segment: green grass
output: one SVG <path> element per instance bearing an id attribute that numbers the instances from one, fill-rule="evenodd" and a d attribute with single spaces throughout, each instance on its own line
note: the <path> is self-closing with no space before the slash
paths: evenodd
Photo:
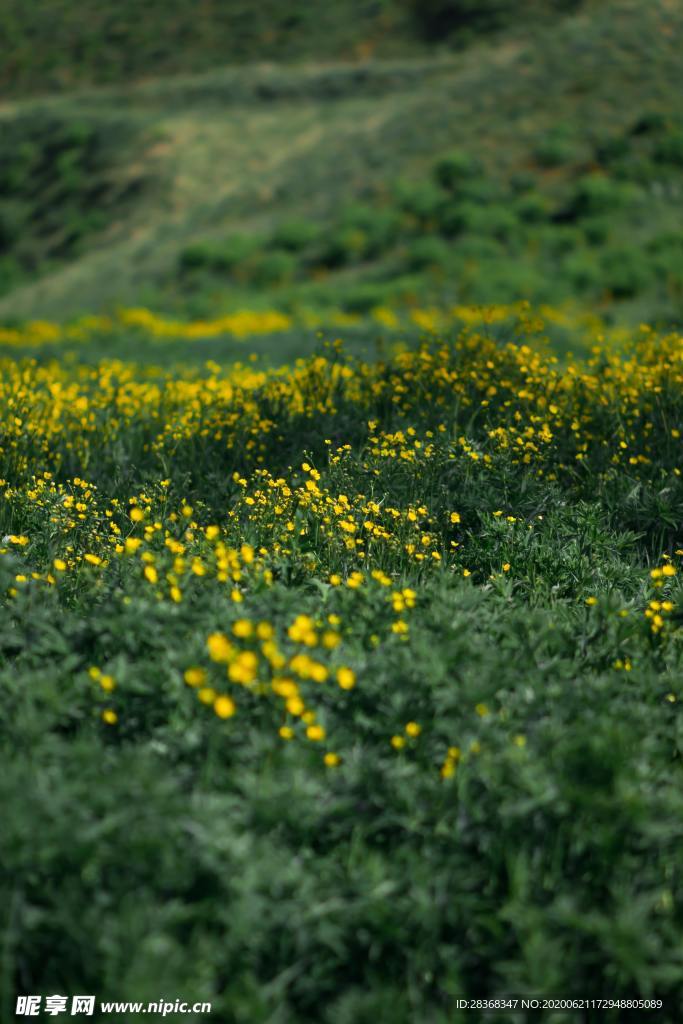
<path id="1" fill-rule="evenodd" d="M 264 0 L 256 6 L 243 0 L 209 0 L 195 8 L 180 0 L 149 0 L 142 11 L 133 0 L 84 0 L 78 9 L 66 0 L 41 0 L 29 9 L 19 0 L 6 0 L 4 14 L 6 46 L 0 65 L 0 83 L 5 94 L 18 96 L 72 89 L 80 85 L 111 84 L 163 75 L 205 71 L 219 65 L 254 62 L 299 62 L 307 60 L 365 60 L 373 54 L 384 57 L 423 52 L 437 44 L 461 47 L 480 35 L 549 20 L 583 5 L 581 0 L 420 0 L 339 0 L 334 4 L 313 6 L 298 0 Z"/>
<path id="2" fill-rule="evenodd" d="M 665 998 L 662 1020 L 674 1024 L 681 995 L 681 629 L 678 609 L 657 634 L 643 613 L 651 599 L 681 601 L 679 575 L 657 590 L 649 570 L 679 543 L 683 493 L 671 431 L 683 427 L 678 369 L 658 369 L 656 348 L 641 354 L 638 371 L 612 363 L 622 389 L 558 388 L 551 367 L 527 353 L 484 341 L 410 364 L 348 365 L 361 390 L 346 393 L 333 383 L 334 350 L 300 370 L 292 406 L 277 381 L 231 397 L 219 393 L 220 373 L 198 406 L 193 397 L 173 398 L 174 376 L 137 368 L 128 399 L 122 371 L 100 362 L 86 377 L 67 367 L 2 367 L 15 424 L 1 452 L 7 491 L 0 509 L 0 532 L 29 537 L 0 556 L 0 742 L 3 750 L 0 908 L 5 949 L 0 987 L 8 1019 L 16 992 L 96 992 L 100 998 L 154 1000 L 163 996 L 212 1001 L 214 1018 L 247 1022 L 458 1021 L 455 997 L 519 995 Z M 241 619 L 272 623 L 281 649 L 296 652 L 286 628 L 300 614 L 340 617 L 340 652 L 312 655 L 354 667 L 359 685 L 344 693 L 333 682 L 301 684 L 343 763 L 327 769 L 317 744 L 277 737 L 282 711 L 270 700 L 232 686 L 239 713 L 223 722 L 182 681 L 187 666 L 207 663 L 220 690 L 225 670 L 207 661 L 206 636 Z M 261 465 L 305 494 L 303 461 L 319 468 L 321 489 L 381 507 L 420 508 L 416 538 L 426 531 L 444 559 L 433 569 L 390 545 L 354 555 L 301 503 L 292 542 L 278 553 L 278 521 L 244 499 L 262 488 Z M 218 522 L 229 545 L 267 549 L 271 580 L 245 562 L 238 605 L 218 581 L 202 527 Z M 143 542 L 159 566 L 159 588 L 145 583 L 140 558 L 115 556 L 108 534 L 112 522 L 127 535 L 139 531 L 126 514 L 132 495 L 164 529 Z M 527 464 L 495 439 L 524 430 L 553 400 L 552 440 Z M 206 577 L 184 573 L 180 605 L 163 593 L 172 558 L 163 545 L 164 532 L 210 568 Z M 52 384 L 66 374 L 90 400 L 90 419 L 75 400 L 59 406 L 60 430 L 51 433 Z M 346 577 L 359 566 L 388 573 L 390 588 L 368 576 L 360 590 L 329 585 L 330 572 Z M 57 555 L 70 565 L 53 588 L 15 578 L 50 569 Z M 388 594 L 412 587 L 416 606 L 396 616 Z M 116 678 L 116 691 L 104 693 L 87 673 L 92 665 Z M 435 448 L 406 461 L 397 454 L 413 445 L 408 429 Z M 412 721 L 423 731 L 398 751 L 390 743 Z M 461 751 L 453 776 L 439 776 L 450 746 Z M 72 493 L 86 504 L 81 525 L 63 503 Z M 466 1019 L 513 1022 L 532 1018 L 503 1012 Z M 98 714 L 106 706 L 118 710 L 118 725 L 104 725 Z M 192 504 L 190 534 L 173 513 Z M 390 627 L 398 617 L 410 625 L 408 643 Z M 81 563 L 83 552 L 99 552 L 107 567 Z M 646 460 L 629 464 L 618 439 Z M 599 1020 L 623 1020 L 623 1012 L 603 1011 Z M 57 489 L 35 482 L 47 470 Z M 480 404 L 493 381 L 499 393 Z"/>

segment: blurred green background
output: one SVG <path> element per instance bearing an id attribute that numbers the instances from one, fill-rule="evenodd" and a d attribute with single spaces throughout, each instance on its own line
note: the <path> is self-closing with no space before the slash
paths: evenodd
<path id="1" fill-rule="evenodd" d="M 362 313 L 379 305 L 510 302 L 524 297 L 536 303 L 576 302 L 599 311 L 608 321 L 680 323 L 683 312 L 683 68 L 680 55 L 683 6 L 670 0 L 482 0 L 339 0 L 335 3 L 153 0 L 142 5 L 129 1 L 5 0 L 0 113 L 0 321 L 9 324 L 36 316 L 60 320 L 138 303 L 186 317 L 214 316 L 233 309 L 328 307 Z"/>

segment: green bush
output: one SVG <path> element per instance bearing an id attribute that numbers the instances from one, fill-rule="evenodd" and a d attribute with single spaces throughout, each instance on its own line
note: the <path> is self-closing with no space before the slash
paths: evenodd
<path id="1" fill-rule="evenodd" d="M 245 267 L 245 271 L 248 276 L 249 281 L 258 287 L 265 287 L 283 284 L 290 281 L 295 277 L 298 264 L 296 258 L 291 252 L 274 250 L 272 251 L 259 251 L 251 257 Z"/>
<path id="2" fill-rule="evenodd" d="M 619 246 L 621 247 L 605 251 L 601 258 L 602 281 L 607 290 L 613 294 L 617 299 L 629 298 L 644 290 L 651 282 L 653 270 L 646 253 L 635 247 Z"/>
<path id="3" fill-rule="evenodd" d="M 568 254 L 562 264 L 562 273 L 566 278 L 572 289 L 580 293 L 595 292 L 600 288 L 603 274 L 603 269 L 594 253 L 586 250 L 579 250 Z"/>
<path id="4" fill-rule="evenodd" d="M 551 168 L 562 166 L 575 160 L 577 156 L 577 141 L 574 129 L 570 126 L 560 125 L 541 137 L 536 143 L 534 149 L 534 155 L 539 164 L 544 167 Z"/>
<path id="5" fill-rule="evenodd" d="M 279 224 L 272 237 L 272 243 L 278 248 L 292 252 L 299 253 L 307 249 L 319 240 L 321 232 L 320 226 L 315 222 L 307 220 L 289 220 Z"/>
<path id="6" fill-rule="evenodd" d="M 226 274 L 245 264 L 250 257 L 255 253 L 259 246 L 259 240 L 251 236 L 235 235 L 226 240 L 201 242 L 188 246 L 182 250 L 179 259 L 180 271 L 190 271 L 206 270 L 213 273 Z"/>
<path id="7" fill-rule="evenodd" d="M 481 173 L 481 167 L 479 163 L 471 154 L 458 150 L 454 150 L 439 160 L 434 166 L 433 175 L 438 185 L 451 193 L 457 193 L 462 185 Z"/>
<path id="8" fill-rule="evenodd" d="M 565 219 L 576 219 L 616 213 L 635 203 L 642 195 L 641 190 L 634 184 L 621 182 L 597 172 L 582 176 L 573 188 L 573 194 L 564 214 Z"/>
<path id="9" fill-rule="evenodd" d="M 449 234 L 455 234 L 466 233 L 476 235 L 493 237 L 502 240 L 507 240 L 513 235 L 519 224 L 516 214 L 510 206 L 496 205 L 485 206 L 470 202 L 464 202 L 451 207 L 448 212 L 448 217 L 444 211 L 444 231 Z"/>
<path id="10" fill-rule="evenodd" d="M 452 258 L 453 252 L 452 247 L 441 238 L 434 236 L 424 236 L 410 242 L 405 251 L 405 264 L 409 270 L 416 271 L 431 269 L 444 269 Z"/>
<path id="11" fill-rule="evenodd" d="M 441 210 L 446 199 L 446 193 L 434 183 L 427 181 L 419 181 L 417 182 L 399 182 L 394 188 L 394 196 L 399 209 L 403 211 L 412 218 L 417 226 L 435 225 L 439 219 Z"/>
<path id="12" fill-rule="evenodd" d="M 333 269 L 338 268 L 361 261 L 365 256 L 367 248 L 367 236 L 361 228 L 347 227 L 326 233 L 322 247 L 320 257 L 320 265 Z"/>
<path id="13" fill-rule="evenodd" d="M 654 152 L 654 157 L 657 162 L 670 165 L 676 168 L 683 168 L 683 130 L 670 131 L 656 146 Z"/>
<path id="14" fill-rule="evenodd" d="M 472 33 L 496 30 L 520 20 L 564 13 L 577 9 L 581 4 L 581 0 L 411 0 L 416 22 L 424 36 L 430 40 L 441 40 L 455 34 L 467 35 Z"/>
<path id="15" fill-rule="evenodd" d="M 533 190 L 526 193 L 519 197 L 515 203 L 514 208 L 518 217 L 522 222 L 534 224 L 544 223 L 550 218 L 553 208 L 552 200 L 546 195 L 538 191 Z"/>

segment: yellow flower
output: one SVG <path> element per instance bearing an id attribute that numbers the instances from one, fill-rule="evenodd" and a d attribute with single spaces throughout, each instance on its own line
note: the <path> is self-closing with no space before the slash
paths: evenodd
<path id="1" fill-rule="evenodd" d="M 597 597 L 593 596 L 589 596 L 585 601 L 586 605 L 591 606 L 592 606 L 596 605 L 598 600 Z"/>
<path id="2" fill-rule="evenodd" d="M 102 711 L 101 716 L 102 720 L 107 724 L 112 725 L 116 724 L 118 720 L 118 717 L 115 711 L 111 709 L 106 709 Z"/>
<path id="3" fill-rule="evenodd" d="M 209 635 L 207 639 L 207 647 L 212 660 L 219 663 L 224 663 L 229 660 L 233 652 L 233 645 L 223 633 L 216 632 Z"/>
<path id="4" fill-rule="evenodd" d="M 102 559 L 96 555 L 89 553 L 84 554 L 84 559 L 91 564 L 96 566 L 101 564 Z"/>
<path id="5" fill-rule="evenodd" d="M 451 512 L 450 517 L 450 522 L 453 524 L 457 524 L 461 522 L 461 515 L 457 512 Z"/>
<path id="6" fill-rule="evenodd" d="M 279 730 L 279 734 L 282 739 L 287 740 L 291 740 L 294 736 L 294 731 L 291 727 L 287 726 L 282 726 Z"/>
<path id="7" fill-rule="evenodd" d="M 356 677 L 354 671 L 347 667 L 343 666 L 337 669 L 336 677 L 339 686 L 345 690 L 350 690 L 356 685 Z"/>
<path id="8" fill-rule="evenodd" d="M 339 755 L 333 752 L 327 752 L 324 757 L 324 762 L 326 766 L 331 767 L 335 767 L 339 765 L 341 760 Z"/>
<path id="9" fill-rule="evenodd" d="M 329 583 L 333 586 L 338 586 L 342 584 L 342 579 L 340 575 L 336 574 L 332 574 L 329 578 Z"/>
<path id="10" fill-rule="evenodd" d="M 144 571 L 144 575 L 147 580 L 152 584 L 156 584 L 158 580 L 158 575 L 156 569 L 150 565 L 146 565 Z"/>
<path id="11" fill-rule="evenodd" d="M 253 630 L 252 623 L 248 620 L 244 619 L 240 619 L 233 624 L 232 629 L 233 634 L 237 637 L 246 638 L 252 635 Z"/>
<path id="12" fill-rule="evenodd" d="M 324 740 L 326 735 L 325 729 L 319 725 L 309 725 L 306 730 L 306 734 L 309 739 L 316 742 Z"/>
<path id="13" fill-rule="evenodd" d="M 391 739 L 391 744 L 394 749 L 398 750 L 402 749 L 405 745 L 406 741 L 404 736 L 398 735 L 394 735 Z"/>
<path id="14" fill-rule="evenodd" d="M 672 577 L 676 575 L 676 569 L 673 565 L 669 564 L 665 564 L 661 569 L 662 575 L 668 577 Z"/>
<path id="15" fill-rule="evenodd" d="M 423 728 L 416 722 L 412 721 L 406 724 L 405 728 L 405 732 L 411 737 L 415 738 L 419 736 Z"/>
<path id="16" fill-rule="evenodd" d="M 203 687 L 197 691 L 197 696 L 201 702 L 207 705 L 212 705 L 216 699 L 216 693 L 214 689 L 210 687 Z"/>
<path id="17" fill-rule="evenodd" d="M 139 522 L 143 520 L 145 515 L 144 510 L 137 506 L 134 506 L 130 512 L 130 517 L 133 522 Z"/>
<path id="18" fill-rule="evenodd" d="M 311 677 L 315 682 L 322 683 L 328 678 L 328 669 L 321 663 L 312 661 L 310 665 L 310 673 Z"/>
<path id="19" fill-rule="evenodd" d="M 188 685 L 193 687 L 202 685 L 206 679 L 206 673 L 204 669 L 200 667 L 189 667 L 184 673 L 184 680 Z"/>
<path id="20" fill-rule="evenodd" d="M 293 623 L 288 627 L 288 636 L 295 642 L 303 643 L 308 646 L 314 646 L 317 642 L 318 638 L 314 628 L 315 624 L 313 620 L 308 616 L 303 614 L 297 616 Z"/>
<path id="21" fill-rule="evenodd" d="M 59 572 L 62 572 L 66 570 L 67 566 L 66 564 L 62 559 L 56 558 L 53 562 L 54 569 Z"/>
<path id="22" fill-rule="evenodd" d="M 258 657 L 253 651 L 242 651 L 228 667 L 228 676 L 231 681 L 247 685 L 255 679 L 258 667 Z"/>
<path id="23" fill-rule="evenodd" d="M 222 719 L 226 719 L 235 715 L 236 707 L 233 701 L 228 696 L 221 696 L 216 698 L 213 705 L 216 715 Z"/>

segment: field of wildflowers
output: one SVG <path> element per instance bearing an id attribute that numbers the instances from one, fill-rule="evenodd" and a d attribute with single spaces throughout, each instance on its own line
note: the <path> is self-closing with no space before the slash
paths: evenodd
<path id="1" fill-rule="evenodd" d="M 162 992 L 214 1003 L 213 1019 L 240 1022 L 455 1022 L 457 996 L 532 995 L 664 998 L 672 1023 L 683 992 L 683 865 L 681 585 L 683 574 L 683 337 L 642 326 L 626 338 L 588 318 L 520 305 L 487 310 L 374 311 L 368 332 L 390 332 L 384 356 L 366 357 L 336 339 L 357 321 L 263 312 L 182 325 L 140 309 L 60 327 L 39 322 L 0 332 L 0 737 L 3 749 L 0 902 L 2 1019 L 11 1019 L 16 992 L 98 992 L 102 998 L 157 999 Z M 312 353 L 287 364 L 205 359 L 206 338 L 239 357 L 258 334 L 286 336 L 296 327 L 319 333 Z M 545 338 L 553 329 L 568 332 L 580 356 L 557 352 Z M 131 335 L 136 358 L 122 359 L 112 338 Z M 502 1010 L 486 1020 L 522 1020 Z M 626 1019 L 617 1009 L 599 1019 Z"/>

